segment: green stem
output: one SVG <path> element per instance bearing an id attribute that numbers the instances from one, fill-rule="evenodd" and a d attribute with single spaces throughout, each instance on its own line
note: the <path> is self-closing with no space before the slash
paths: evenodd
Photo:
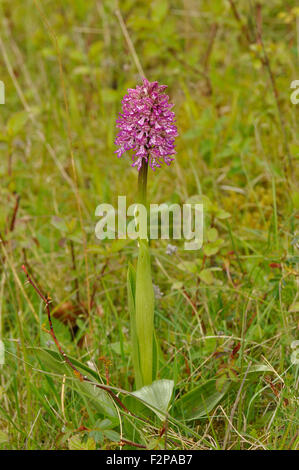
<path id="1" fill-rule="evenodd" d="M 132 328 L 132 335 L 136 335 L 136 343 L 139 357 L 138 370 L 135 370 L 136 380 L 136 385 L 139 382 L 138 377 L 140 377 L 142 385 L 148 385 L 152 383 L 153 377 L 153 346 L 154 324 L 154 294 L 152 282 L 150 256 L 148 243 L 148 239 L 139 239 L 139 249 L 136 275 L 135 308 L 134 328 Z M 147 206 L 147 185 L 148 163 L 144 158 L 142 164 L 138 177 L 138 203 Z"/>
<path id="2" fill-rule="evenodd" d="M 148 163 L 149 162 L 144 159 L 143 159 L 141 168 L 138 175 L 138 202 L 146 206 L 147 198 L 147 181 L 148 167 Z"/>

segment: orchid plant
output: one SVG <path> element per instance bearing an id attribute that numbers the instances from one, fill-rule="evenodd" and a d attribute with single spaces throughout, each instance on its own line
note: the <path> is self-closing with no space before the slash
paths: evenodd
<path id="1" fill-rule="evenodd" d="M 173 104 L 169 103 L 169 96 L 163 91 L 168 87 L 164 85 L 159 85 L 157 81 L 150 83 L 145 77 L 142 84 L 134 89 L 129 89 L 122 101 L 122 110 L 117 121 L 118 133 L 115 142 L 119 147 L 116 153 L 119 158 L 127 151 L 133 150 L 133 161 L 132 166 L 138 169 L 138 202 L 146 206 L 147 202 L 147 182 L 148 166 L 154 171 L 164 163 L 169 166 L 174 159 L 175 152 L 175 138 L 178 134 L 175 122 L 175 115 L 172 110 Z M 145 385 L 150 385 L 155 378 L 157 367 L 157 348 L 154 330 L 154 296 L 148 240 L 140 237 L 138 241 L 139 249 L 136 273 L 132 265 L 128 268 L 128 296 L 131 326 L 132 352 L 135 375 L 136 387 L 140 388 Z"/>

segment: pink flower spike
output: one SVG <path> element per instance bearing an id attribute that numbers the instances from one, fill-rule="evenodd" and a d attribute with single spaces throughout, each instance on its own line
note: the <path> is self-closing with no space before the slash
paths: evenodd
<path id="1" fill-rule="evenodd" d="M 170 157 L 175 156 L 175 137 L 178 135 L 175 123 L 175 113 L 170 111 L 174 105 L 169 103 L 169 98 L 163 91 L 168 87 L 165 85 L 159 85 L 158 82 L 150 82 L 144 78 L 142 85 L 138 86 L 134 89 L 128 89 L 128 93 L 124 97 L 122 101 L 122 110 L 116 122 L 116 127 L 120 129 L 114 143 L 120 148 L 115 152 L 119 158 L 126 150 L 133 150 L 133 166 L 140 170 L 144 158 L 149 164 L 154 172 L 156 168 L 160 168 L 163 162 L 169 165 L 175 159 Z"/>

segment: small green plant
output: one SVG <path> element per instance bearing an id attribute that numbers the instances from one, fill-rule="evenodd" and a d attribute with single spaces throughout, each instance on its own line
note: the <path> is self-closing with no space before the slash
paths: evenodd
<path id="1" fill-rule="evenodd" d="M 139 170 L 138 181 L 138 203 L 147 207 L 147 179 L 149 166 L 154 170 L 161 167 L 161 163 L 171 164 L 175 153 L 174 144 L 177 131 L 174 121 L 175 114 L 171 111 L 172 106 L 168 101 L 168 97 L 164 92 L 166 85 L 158 85 L 158 82 L 150 82 L 144 78 L 142 84 L 134 89 L 129 89 L 123 100 L 123 109 L 117 121 L 117 126 L 120 130 L 115 142 L 119 147 L 117 152 L 119 158 L 127 150 L 133 150 L 133 166 Z M 137 388 L 151 384 L 155 378 L 157 368 L 154 360 L 157 356 L 154 332 L 154 293 L 152 281 L 150 256 L 147 232 L 144 227 L 139 226 L 138 231 L 141 235 L 138 240 L 139 248 L 136 275 L 133 267 L 129 266 L 128 277 L 128 292 L 131 329 L 133 360 Z"/>

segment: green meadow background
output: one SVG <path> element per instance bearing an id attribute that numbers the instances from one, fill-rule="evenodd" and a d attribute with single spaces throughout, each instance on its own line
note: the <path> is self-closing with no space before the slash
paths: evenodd
<path id="1" fill-rule="evenodd" d="M 296 393 L 298 369 L 297 353 L 299 297 L 298 292 L 299 261 L 298 106 L 290 101 L 292 80 L 299 80 L 299 10 L 295 1 L 164 0 L 34 1 L 0 0 L 0 79 L 5 85 L 5 104 L 0 106 L 0 346 L 0 449 L 148 449 L 298 449 Z M 115 122 L 125 90 L 140 83 L 140 66 L 149 80 L 166 84 L 176 113 L 178 132 L 176 162 L 149 174 L 148 200 L 154 203 L 203 202 L 205 213 L 204 248 L 190 252 L 184 251 L 183 241 L 170 241 L 178 248 L 175 254 L 166 254 L 168 240 L 156 240 L 151 242 L 152 270 L 156 293 L 155 325 L 160 351 L 158 378 L 175 381 L 169 420 L 162 421 L 148 409 L 146 421 L 125 415 L 117 408 L 116 415 L 98 406 L 88 390 L 82 391 L 75 377 L 51 363 L 49 351 L 58 351 L 50 336 L 44 304 L 27 280 L 20 266 L 24 264 L 45 295 L 51 296 L 54 331 L 66 353 L 97 372 L 103 383 L 131 392 L 134 386 L 126 282 L 128 261 L 136 265 L 136 241 L 98 241 L 94 235 L 96 206 L 103 202 L 116 204 L 118 195 L 127 195 L 128 205 L 135 201 L 138 177 L 128 155 L 120 160 L 115 156 Z M 176 414 L 175 401 L 191 390 L 199 390 Z"/>

